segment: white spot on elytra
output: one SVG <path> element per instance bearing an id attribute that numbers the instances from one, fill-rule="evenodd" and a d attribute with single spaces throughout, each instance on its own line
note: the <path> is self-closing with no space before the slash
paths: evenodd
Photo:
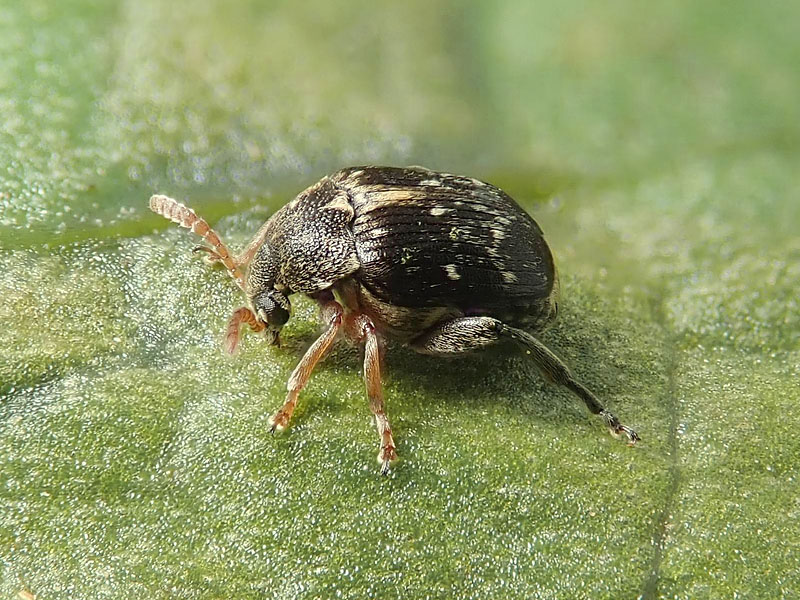
<path id="1" fill-rule="evenodd" d="M 498 242 L 506 238 L 506 234 L 500 229 L 496 228 L 494 228 L 490 230 L 490 234 L 494 241 Z"/>
<path id="2" fill-rule="evenodd" d="M 456 266 L 453 264 L 443 265 L 447 275 L 447 277 L 452 280 L 457 280 L 461 278 L 461 276 L 458 272 Z"/>
<path id="3" fill-rule="evenodd" d="M 506 271 L 502 271 L 502 277 L 505 283 L 514 283 L 518 282 L 518 278 L 514 273 Z"/>
<path id="4" fill-rule="evenodd" d="M 451 211 L 452 209 L 441 207 L 435 207 L 430 210 L 430 214 L 433 216 L 441 216 Z"/>
<path id="5" fill-rule="evenodd" d="M 491 247 L 486 248 L 486 250 L 490 257 L 495 258 L 501 258 L 503 255 L 493 246 L 489 246 Z"/>
<path id="6" fill-rule="evenodd" d="M 437 186 L 441 186 L 441 181 L 434 179 L 421 180 L 420 185 Z"/>

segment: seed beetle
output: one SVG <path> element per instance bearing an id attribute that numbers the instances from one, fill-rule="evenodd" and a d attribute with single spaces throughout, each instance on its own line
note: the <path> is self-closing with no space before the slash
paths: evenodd
<path id="1" fill-rule="evenodd" d="M 591 412 L 600 416 L 615 436 L 624 435 L 632 446 L 640 437 L 603 407 L 594 394 L 575 378 L 566 365 L 535 336 L 556 318 L 559 283 L 552 255 L 537 223 L 504 191 L 479 180 L 413 167 L 404 168 L 367 166 L 342 169 L 308 188 L 272 216 L 243 251 L 235 257 L 212 228 L 192 210 L 165 195 L 151 196 L 150 209 L 203 237 L 207 244 L 194 249 L 208 254 L 209 261 L 220 261 L 245 293 L 248 305 L 235 310 L 228 324 L 224 344 L 229 353 L 235 352 L 243 324 L 256 332 L 264 332 L 272 344 L 278 344 L 280 331 L 291 315 L 290 295 L 302 293 L 318 302 L 325 330 L 306 352 L 289 378 L 286 402 L 270 420 L 272 433 L 287 427 L 300 394 L 317 363 L 341 335 L 364 347 L 364 376 L 370 405 L 380 437 L 379 465 L 385 475 L 397 455 L 384 404 L 380 373 L 385 339 L 393 339 L 421 353 L 439 356 L 457 355 L 510 340 L 524 349 L 547 379 L 572 391 L 585 402 Z"/>

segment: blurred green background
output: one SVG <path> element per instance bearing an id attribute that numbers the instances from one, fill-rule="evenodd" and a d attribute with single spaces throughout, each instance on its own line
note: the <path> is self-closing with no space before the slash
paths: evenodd
<path id="1" fill-rule="evenodd" d="M 799 388 L 800 328 L 797 293 L 800 282 L 800 4 L 776 1 L 448 2 L 158 2 L 5 1 L 0 3 L 0 594 L 7 599 L 26 589 L 40 598 L 800 598 Z M 388 356 L 387 399 L 401 461 L 386 479 L 377 475 L 377 442 L 359 373 L 359 352 L 342 344 L 316 372 L 285 435 L 270 437 L 266 420 L 283 400 L 285 379 L 318 330 L 312 303 L 299 300 L 279 350 L 250 335 L 236 357 L 225 357 L 219 343 L 227 317 L 243 300 L 228 278 L 189 255 L 195 239 L 147 211 L 147 197 L 157 191 L 185 200 L 213 222 L 233 247 L 241 247 L 274 210 L 329 171 L 361 163 L 416 164 L 486 179 L 504 188 L 538 218 L 556 255 L 563 282 L 562 317 L 543 337 L 644 441 L 633 449 L 612 438 L 569 393 L 545 385 L 525 357 L 501 352 L 441 362 L 392 347 Z"/>

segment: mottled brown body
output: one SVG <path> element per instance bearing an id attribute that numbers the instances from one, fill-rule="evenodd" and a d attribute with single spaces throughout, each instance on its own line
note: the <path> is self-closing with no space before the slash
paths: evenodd
<path id="1" fill-rule="evenodd" d="M 272 216 L 241 255 L 233 259 L 215 232 L 187 208 L 164 196 L 153 196 L 152 209 L 202 234 L 214 247 L 205 249 L 241 281 L 241 267 L 250 263 L 244 285 L 249 306 L 236 310 L 226 333 L 226 348 L 235 349 L 240 324 L 247 324 L 255 331 L 268 330 L 274 344 L 291 311 L 289 295 L 301 292 L 318 301 L 327 329 L 307 352 L 289 380 L 287 400 L 272 420 L 273 431 L 287 426 L 299 395 L 314 367 L 341 334 L 365 347 L 365 383 L 381 441 L 379 460 L 385 473 L 396 455 L 380 384 L 380 365 L 384 338 L 393 338 L 425 354 L 450 355 L 480 349 L 507 339 L 522 345 L 547 377 L 582 397 L 591 411 L 602 416 L 614 434 L 625 434 L 631 444 L 638 440 L 636 433 L 603 408 L 591 392 L 575 379 L 565 365 L 534 336 L 556 317 L 558 281 L 552 254 L 537 223 L 503 191 L 484 182 L 420 168 L 355 167 L 342 170 L 311 186 Z"/>
<path id="2" fill-rule="evenodd" d="M 340 298 L 342 286 L 355 286 L 357 303 L 346 308 L 365 311 L 375 318 L 378 330 L 406 343 L 444 318 L 485 315 L 537 332 L 555 317 L 558 286 L 553 258 L 537 223 L 502 191 L 484 182 L 418 168 L 381 168 L 359 167 L 342 170 L 312 186 L 275 214 L 264 234 L 263 243 L 252 264 L 248 282 L 253 291 L 271 285 L 280 289 L 309 294 L 332 288 Z M 264 273 L 276 273 L 273 280 Z"/>

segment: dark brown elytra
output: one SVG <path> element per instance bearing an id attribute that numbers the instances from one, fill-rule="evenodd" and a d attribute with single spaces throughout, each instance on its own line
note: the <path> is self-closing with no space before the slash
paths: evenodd
<path id="1" fill-rule="evenodd" d="M 243 252 L 234 257 L 217 234 L 195 212 L 167 196 L 155 195 L 150 200 L 151 209 L 202 236 L 209 245 L 194 248 L 207 253 L 210 260 L 222 262 L 246 294 L 248 305 L 233 312 L 225 336 L 225 348 L 232 353 L 238 344 L 241 324 L 266 333 L 274 345 L 291 312 L 289 296 L 300 292 L 317 301 L 325 330 L 306 352 L 289 379 L 287 400 L 270 421 L 272 432 L 287 427 L 299 395 L 317 363 L 341 335 L 365 347 L 364 374 L 369 401 L 380 437 L 379 464 L 384 475 L 397 455 L 384 404 L 381 381 L 384 339 L 394 339 L 424 354 L 445 356 L 460 354 L 510 340 L 521 346 L 549 380 L 570 389 L 585 402 L 591 412 L 601 417 L 614 435 L 624 435 L 632 446 L 640 437 L 603 407 L 593 393 L 577 381 L 565 364 L 534 336 L 556 318 L 558 279 L 552 255 L 538 224 L 503 191 L 479 180 L 414 167 L 404 168 L 367 166 L 342 169 L 308 188 L 269 218 Z"/>

